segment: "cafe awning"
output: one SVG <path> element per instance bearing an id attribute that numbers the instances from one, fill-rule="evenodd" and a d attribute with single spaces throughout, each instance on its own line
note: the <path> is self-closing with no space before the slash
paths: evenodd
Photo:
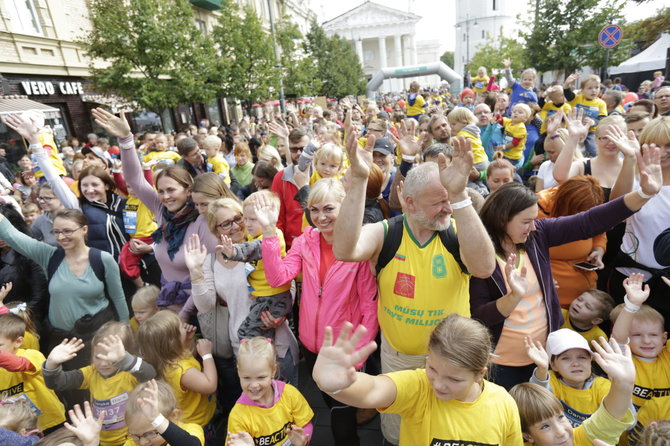
<path id="1" fill-rule="evenodd" d="M 15 95 L 9 95 L 7 96 L 0 96 L 0 115 L 16 114 L 28 111 L 38 111 L 43 113 L 47 119 L 54 119 L 61 118 L 60 111 L 59 109 L 29 99 L 25 96 Z"/>

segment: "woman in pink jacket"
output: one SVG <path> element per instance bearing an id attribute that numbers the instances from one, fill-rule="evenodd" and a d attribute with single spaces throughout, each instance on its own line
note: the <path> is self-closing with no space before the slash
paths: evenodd
<path id="1" fill-rule="evenodd" d="M 314 227 L 306 227 L 302 235 L 296 238 L 285 258 L 280 257 L 280 244 L 275 232 L 278 210 L 266 201 L 260 202 L 256 209 L 256 217 L 264 229 L 262 243 L 262 254 L 267 282 L 272 286 L 276 287 L 286 284 L 302 273 L 302 291 L 299 312 L 299 338 L 305 348 L 305 356 L 311 369 L 322 344 L 326 326 L 332 326 L 335 336 L 347 321 L 365 326 L 368 330 L 360 345 L 364 345 L 375 338 L 378 330 L 377 313 L 377 287 L 368 262 L 343 262 L 336 260 L 332 251 L 333 231 L 345 193 L 342 183 L 335 179 L 322 179 L 312 187 L 306 204 Z M 331 428 L 337 444 L 358 445 L 359 441 L 356 430 L 356 409 L 343 405 L 322 392 L 324 399 L 331 410 Z"/>

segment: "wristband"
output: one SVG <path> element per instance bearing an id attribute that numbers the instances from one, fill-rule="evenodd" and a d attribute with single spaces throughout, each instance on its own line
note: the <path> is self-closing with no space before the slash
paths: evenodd
<path id="1" fill-rule="evenodd" d="M 630 313 L 635 313 L 639 311 L 640 308 L 641 307 L 630 302 L 626 294 L 624 297 L 624 310 Z"/>
<path id="2" fill-rule="evenodd" d="M 212 354 L 206 354 L 201 357 L 203 361 L 204 361 L 208 359 L 213 359 L 213 358 Z"/>
<path id="3" fill-rule="evenodd" d="M 469 197 L 464 200 L 455 203 L 451 203 L 452 210 L 456 210 L 464 208 L 469 206 L 472 205 L 472 199 Z"/>
<path id="4" fill-rule="evenodd" d="M 654 197 L 656 195 L 654 194 L 652 195 L 646 194 L 641 188 L 637 190 L 638 195 L 642 198 L 645 199 L 650 199 Z"/>
<path id="5" fill-rule="evenodd" d="M 159 414 L 152 422 L 151 420 L 151 424 L 153 428 L 157 428 L 167 419 L 162 415 L 164 414 Z"/>
<path id="6" fill-rule="evenodd" d="M 416 159 L 416 157 L 414 156 L 403 154 L 402 156 L 402 160 L 410 163 L 414 163 Z"/>
<path id="7" fill-rule="evenodd" d="M 325 392 L 328 393 L 330 395 L 335 395 L 341 392 L 342 390 L 343 389 L 338 389 L 340 390 L 337 390 L 333 392 Z"/>

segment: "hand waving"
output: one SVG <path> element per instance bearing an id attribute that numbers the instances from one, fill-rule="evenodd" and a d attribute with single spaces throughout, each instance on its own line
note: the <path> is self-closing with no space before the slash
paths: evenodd
<path id="1" fill-rule="evenodd" d="M 447 190 L 450 198 L 464 192 L 473 164 L 473 157 L 471 145 L 471 141 L 462 137 L 454 138 L 454 147 L 451 164 L 447 165 L 447 159 L 442 153 L 438 157 L 438 165 L 440 173 L 440 179 L 442 184 Z"/>
<path id="2" fill-rule="evenodd" d="M 641 152 L 636 152 L 638 168 L 640 175 L 640 186 L 643 192 L 649 195 L 655 195 L 660 191 L 663 184 L 663 175 L 660 163 L 661 158 L 660 149 L 654 144 L 644 144 Z"/>
<path id="3" fill-rule="evenodd" d="M 36 123 L 28 117 L 27 117 L 22 114 L 10 114 L 3 117 L 3 122 L 8 126 L 15 131 L 29 142 L 29 144 L 38 144 L 39 142 L 38 130 Z"/>
<path id="4" fill-rule="evenodd" d="M 101 108 L 96 108 L 92 110 L 92 114 L 97 124 L 104 128 L 108 134 L 118 137 L 123 137 L 131 135 L 131 130 L 124 113 L 120 113 L 119 117 L 112 114 Z"/>
<path id="5" fill-rule="evenodd" d="M 273 202 L 265 195 L 259 195 L 254 203 L 254 209 L 258 223 L 264 228 L 272 226 L 272 227 L 276 226 L 279 215 L 279 209 L 274 202 Z"/>
<path id="6" fill-rule="evenodd" d="M 627 135 L 616 125 L 611 125 L 606 127 L 605 132 L 605 136 L 614 143 L 623 155 L 627 157 L 635 157 L 636 153 L 640 150 L 640 145 L 633 131 L 628 131 Z"/>
<path id="7" fill-rule="evenodd" d="M 111 335 L 104 338 L 96 347 L 100 352 L 95 356 L 100 359 L 115 363 L 119 361 L 125 356 L 126 350 L 120 337 L 116 335 Z"/>
<path id="8" fill-rule="evenodd" d="M 648 298 L 650 293 L 650 289 L 648 284 L 644 284 L 644 275 L 639 273 L 633 273 L 623 281 L 623 286 L 626 291 L 626 295 L 632 304 L 639 306 L 645 303 Z"/>
<path id="9" fill-rule="evenodd" d="M 84 343 L 81 339 L 75 338 L 65 339 L 51 351 L 47 359 L 47 364 L 56 366 L 66 362 L 76 357 L 77 356 L 77 352 L 84 348 Z M 51 369 L 55 367 L 49 366 L 47 368 Z"/>
<path id="10" fill-rule="evenodd" d="M 630 349 L 628 345 L 621 346 L 616 339 L 612 338 L 608 341 L 601 337 L 599 337 L 600 344 L 594 340 L 591 342 L 595 350 L 593 357 L 612 382 L 623 383 L 633 385 L 635 378 L 635 366 L 632 359 Z"/>
<path id="11" fill-rule="evenodd" d="M 87 400 L 84 404 L 84 410 L 83 414 L 80 405 L 76 404 L 73 410 L 69 410 L 70 423 L 65 422 L 64 427 L 75 435 L 83 444 L 83 446 L 98 446 L 100 439 L 100 433 L 105 414 L 102 410 L 97 419 L 93 415 L 89 402 Z"/>
<path id="12" fill-rule="evenodd" d="M 524 342 L 527 352 L 528 356 L 538 368 L 544 370 L 548 369 L 549 365 L 549 357 L 542 344 L 538 341 L 533 342 L 533 340 L 529 336 L 525 336 Z"/>
<path id="13" fill-rule="evenodd" d="M 517 254 L 510 254 L 506 261 L 505 272 L 509 286 L 512 292 L 516 297 L 520 298 L 526 294 L 528 286 L 527 271 L 526 266 L 522 267 L 520 271 L 516 268 Z"/>
<path id="14" fill-rule="evenodd" d="M 404 121 L 403 121 L 399 130 L 399 138 L 395 136 L 391 133 L 391 138 L 394 143 L 398 146 L 400 150 L 403 155 L 414 156 L 421 152 L 421 145 L 419 141 L 417 141 L 414 135 L 414 130 L 413 125 L 408 129 Z"/>
<path id="15" fill-rule="evenodd" d="M 569 114 L 566 121 L 568 131 L 570 136 L 579 139 L 586 137 L 588 133 L 590 125 L 584 122 L 584 113 L 583 109 L 572 109 Z"/>
<path id="16" fill-rule="evenodd" d="M 361 148 L 358 143 L 358 139 L 360 135 L 359 131 L 350 126 L 348 134 L 346 147 L 348 158 L 350 162 L 350 168 L 352 177 L 356 177 L 362 179 L 367 179 L 369 175 L 370 166 L 372 163 L 372 147 L 369 148 L 367 143 L 365 148 Z M 374 136 L 368 136 L 368 142 L 372 141 L 374 144 Z"/>
<path id="17" fill-rule="evenodd" d="M 184 260 L 189 271 L 200 271 L 204 263 L 208 253 L 206 247 L 200 243 L 199 237 L 197 233 L 193 233 L 185 245 L 184 256 Z"/>

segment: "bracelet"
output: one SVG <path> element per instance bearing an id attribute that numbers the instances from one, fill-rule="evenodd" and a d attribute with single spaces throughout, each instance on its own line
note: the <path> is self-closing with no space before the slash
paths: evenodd
<path id="1" fill-rule="evenodd" d="M 38 150 L 43 148 L 42 144 L 38 143 L 34 143 L 36 144 L 29 144 L 29 149 L 30 151 L 34 150 Z"/>
<path id="2" fill-rule="evenodd" d="M 451 203 L 452 210 L 456 210 L 464 208 L 469 206 L 472 205 L 472 199 L 469 197 L 464 200 L 455 203 Z"/>
<path id="3" fill-rule="evenodd" d="M 203 361 L 207 360 L 208 359 L 213 359 L 213 355 L 211 354 L 206 354 L 201 357 Z"/>
<path id="4" fill-rule="evenodd" d="M 638 195 L 642 198 L 645 199 L 650 199 L 654 197 L 656 195 L 654 194 L 652 195 L 646 194 L 641 188 L 637 190 Z"/>
<path id="5" fill-rule="evenodd" d="M 402 156 L 402 160 L 410 163 L 414 163 L 416 159 L 416 157 L 414 156 L 403 154 Z"/>
<path id="6" fill-rule="evenodd" d="M 325 392 L 328 393 L 330 395 L 335 395 L 341 392 L 342 390 L 343 389 L 338 389 L 340 390 L 337 390 L 333 392 Z"/>
<path id="7" fill-rule="evenodd" d="M 639 311 L 640 308 L 641 307 L 630 302 L 626 294 L 624 297 L 624 310 L 630 313 L 635 313 Z"/>
<path id="8" fill-rule="evenodd" d="M 153 428 L 157 428 L 167 419 L 162 415 L 164 414 L 159 414 L 152 422 L 151 420 L 151 424 Z"/>

